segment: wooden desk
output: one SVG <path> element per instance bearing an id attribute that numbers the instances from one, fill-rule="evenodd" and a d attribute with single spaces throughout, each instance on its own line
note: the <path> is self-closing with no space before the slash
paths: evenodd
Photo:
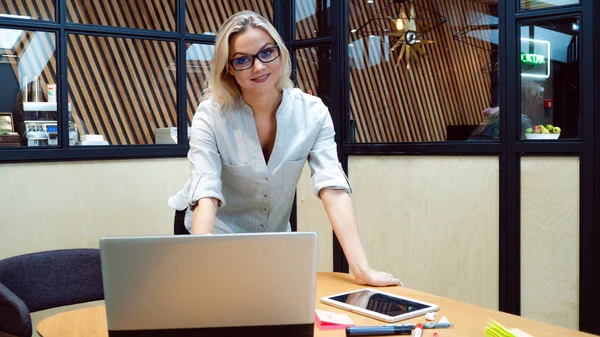
<path id="1" fill-rule="evenodd" d="M 440 337 L 448 337 L 483 336 L 484 328 L 491 317 L 508 328 L 518 328 L 535 337 L 555 336 L 568 337 L 580 337 L 592 335 L 488 309 L 402 287 L 389 287 L 382 290 L 406 296 L 440 305 L 440 309 L 436 314 L 436 321 L 444 315 L 456 326 L 448 329 L 436 329 Z M 97 306 L 61 313 L 44 319 L 37 326 L 38 333 L 44 337 L 78 337 L 82 336 L 95 337 L 108 337 L 105 310 L 104 306 Z M 319 300 L 321 297 L 345 291 L 358 289 L 363 287 L 355 284 L 351 275 L 340 273 L 319 273 L 317 277 L 316 308 L 349 314 L 357 326 L 376 325 L 384 325 L 385 323 L 322 304 Z M 322 331 L 315 327 L 315 336 L 320 337 L 325 336 L 330 337 L 345 336 L 345 330 L 334 330 Z M 402 323 L 424 322 L 423 316 L 404 321 Z M 433 330 L 425 329 L 422 336 L 429 337 L 433 335 Z"/>

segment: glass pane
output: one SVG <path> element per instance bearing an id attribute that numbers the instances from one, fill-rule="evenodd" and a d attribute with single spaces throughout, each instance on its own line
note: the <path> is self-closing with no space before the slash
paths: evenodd
<path id="1" fill-rule="evenodd" d="M 533 10 L 538 9 L 555 7 L 568 5 L 579 4 L 579 0 L 520 0 L 520 5 L 522 10 Z"/>
<path id="2" fill-rule="evenodd" d="M 300 89 L 306 93 L 317 96 L 323 99 L 324 103 L 329 106 L 331 87 L 331 65 L 330 56 L 331 50 L 329 45 L 323 45 L 321 46 L 313 47 L 295 50 L 295 54 L 297 69 L 296 73 L 297 79 L 297 84 Z"/>
<path id="3" fill-rule="evenodd" d="M 329 36 L 331 31 L 330 0 L 295 0 L 295 10 L 296 32 L 295 39 L 305 39 L 318 37 Z"/>
<path id="4" fill-rule="evenodd" d="M 117 0 L 67 0 L 67 21 L 77 23 L 103 25 L 110 26 L 168 31 L 176 31 L 175 0 L 155 0 L 151 1 L 143 0 L 131 0 L 127 1 Z"/>
<path id="5" fill-rule="evenodd" d="M 56 38 L 54 33 L 40 32 L 20 30 L 0 29 L 0 79 L 2 86 L 0 93 L 0 147 L 13 146 L 58 146 L 58 116 L 56 98 Z"/>
<path id="6" fill-rule="evenodd" d="M 454 2 L 443 1 L 432 7 L 430 1 L 420 0 L 402 2 L 350 0 L 349 42 L 350 94 L 350 140 L 360 143 L 435 142 L 450 140 L 499 140 L 499 126 L 497 116 L 487 112 L 497 111 L 499 86 L 498 67 L 498 3 L 493 1 L 479 2 L 468 1 Z"/>
<path id="7" fill-rule="evenodd" d="M 172 128 L 177 127 L 176 62 L 176 45 L 172 42 L 77 35 L 68 35 L 68 66 L 69 100 L 73 107 L 72 119 L 80 136 L 77 145 L 128 145 L 162 143 L 177 143 L 177 137 L 171 138 Z"/>
<path id="8" fill-rule="evenodd" d="M 0 19 L 5 18 L 11 18 L 45 20 L 51 21 L 55 20 L 55 0 L 30 0 L 26 1 L 20 0 L 0 0 Z"/>
<path id="9" fill-rule="evenodd" d="M 520 130 L 522 139 L 546 140 L 560 138 L 579 138 L 580 120 L 580 60 L 579 16 L 565 18 L 555 19 L 547 19 L 533 23 L 522 24 L 520 29 L 521 105 L 521 119 Z"/>
<path id="10" fill-rule="evenodd" d="M 262 15 L 272 22 L 273 12 L 272 0 L 249 0 L 235 1 L 231 0 L 219 1 L 208 1 L 186 0 L 186 25 L 187 31 L 193 34 L 215 35 L 222 24 L 228 17 L 239 11 L 246 10 L 250 10 Z"/>
<path id="11" fill-rule="evenodd" d="M 197 108 L 202 99 L 202 94 L 206 87 L 206 80 L 211 70 L 212 63 L 214 56 L 214 45 L 196 44 L 187 44 L 186 60 L 187 82 L 187 116 L 190 123 Z"/>

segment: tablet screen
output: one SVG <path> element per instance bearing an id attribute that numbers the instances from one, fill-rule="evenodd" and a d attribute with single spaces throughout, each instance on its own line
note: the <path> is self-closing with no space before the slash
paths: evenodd
<path id="1" fill-rule="evenodd" d="M 430 307 L 425 304 L 417 303 L 412 301 L 390 296 L 365 289 L 357 292 L 331 297 L 329 299 L 343 303 L 393 317 L 423 309 Z"/>

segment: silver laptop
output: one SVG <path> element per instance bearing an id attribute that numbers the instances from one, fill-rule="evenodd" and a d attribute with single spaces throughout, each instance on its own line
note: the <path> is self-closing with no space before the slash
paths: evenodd
<path id="1" fill-rule="evenodd" d="M 159 335 L 178 336 L 196 335 L 209 336 L 245 335 L 270 336 L 313 336 L 317 252 L 317 234 L 312 232 L 287 233 L 165 236 L 151 237 L 107 237 L 100 240 L 103 281 L 109 336 Z"/>

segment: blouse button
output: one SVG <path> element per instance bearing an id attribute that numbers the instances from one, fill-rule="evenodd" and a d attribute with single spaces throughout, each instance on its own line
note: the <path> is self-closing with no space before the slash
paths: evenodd
<path id="1" fill-rule="evenodd" d="M 268 181 L 269 180 L 268 177 L 263 178 L 266 180 L 264 181 Z"/>
<path id="2" fill-rule="evenodd" d="M 262 209 L 266 212 L 267 210 L 267 208 Z"/>

